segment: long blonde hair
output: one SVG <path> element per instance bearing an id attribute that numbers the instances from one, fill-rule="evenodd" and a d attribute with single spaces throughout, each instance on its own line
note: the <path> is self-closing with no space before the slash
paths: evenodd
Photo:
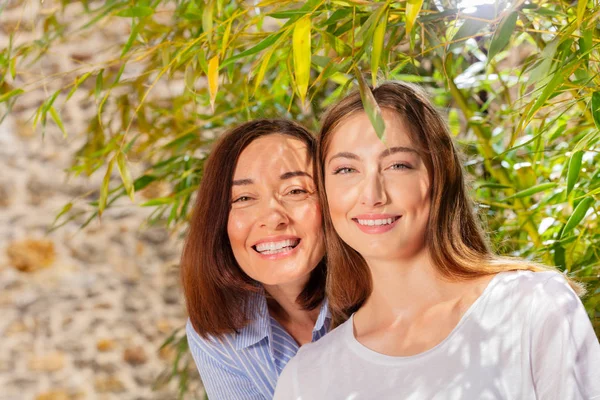
<path id="1" fill-rule="evenodd" d="M 371 91 L 380 107 L 394 111 L 410 126 L 411 140 L 427 167 L 431 183 L 431 205 L 426 237 L 433 263 L 442 276 L 455 280 L 464 280 L 505 271 L 516 270 L 545 271 L 557 269 L 527 260 L 498 256 L 491 251 L 478 218 L 474 212 L 473 204 L 468 194 L 463 167 L 445 121 L 432 104 L 423 90 L 410 84 L 398 82 L 386 82 Z M 325 177 L 324 166 L 333 133 L 340 122 L 357 112 L 364 111 L 360 93 L 356 90 L 331 107 L 323 117 L 318 142 L 316 164 L 320 200 L 322 205 L 327 247 L 327 262 L 328 266 L 327 293 L 335 324 L 341 323 L 362 306 L 371 293 L 372 283 L 369 269 L 361 255 L 345 243 L 336 232 L 331 220 L 325 188 Z M 570 286 L 581 296 L 584 292 L 583 286 L 569 279 Z"/>

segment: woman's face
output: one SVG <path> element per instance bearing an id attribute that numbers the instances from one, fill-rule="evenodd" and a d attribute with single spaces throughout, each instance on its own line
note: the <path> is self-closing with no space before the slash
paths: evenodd
<path id="1" fill-rule="evenodd" d="M 383 108 L 382 113 L 386 126 L 384 141 L 378 138 L 366 114 L 361 110 L 340 123 L 333 132 L 325 162 L 325 185 L 332 222 L 341 239 L 362 255 L 367 261 L 381 259 L 407 259 L 425 248 L 425 233 L 429 217 L 430 201 L 430 182 L 427 168 L 410 140 L 408 125 L 395 112 Z"/>
<path id="2" fill-rule="evenodd" d="M 245 148 L 238 159 L 233 179 L 231 205 L 227 229 L 233 253 L 242 270 L 251 278 L 266 285 L 304 284 L 308 279 L 310 273 L 317 265 L 324 255 L 324 241 L 321 224 L 321 216 L 313 176 L 312 163 L 309 159 L 307 146 L 301 141 L 283 134 L 273 134 L 257 139 Z"/>

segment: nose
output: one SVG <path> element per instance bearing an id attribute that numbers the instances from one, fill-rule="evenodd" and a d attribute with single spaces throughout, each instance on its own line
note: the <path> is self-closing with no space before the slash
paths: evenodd
<path id="1" fill-rule="evenodd" d="M 387 202 L 387 196 L 384 183 L 383 178 L 380 173 L 373 173 L 368 175 L 363 182 L 361 195 L 360 200 L 362 204 L 367 206 L 374 207 L 385 205 Z"/>
<path id="2" fill-rule="evenodd" d="M 283 206 L 277 199 L 272 199 L 268 202 L 267 202 L 261 211 L 260 220 L 260 226 L 272 230 L 278 230 L 287 227 L 289 223 L 289 216 L 286 209 Z"/>

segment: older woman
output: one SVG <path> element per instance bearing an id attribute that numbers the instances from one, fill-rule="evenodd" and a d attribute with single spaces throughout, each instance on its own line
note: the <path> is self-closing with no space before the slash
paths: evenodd
<path id="1" fill-rule="evenodd" d="M 381 108 L 386 129 L 383 141 L 377 137 L 356 92 L 336 104 L 323 119 L 317 160 L 327 242 L 328 275 L 327 294 L 336 322 L 344 322 L 320 341 L 303 347 L 283 372 L 276 391 L 275 399 L 562 399 L 600 399 L 600 348 L 585 310 L 575 291 L 559 272 L 529 262 L 500 258 L 490 252 L 466 191 L 461 163 L 444 121 L 421 90 L 406 84 L 390 82 L 373 89 L 373 94 Z"/>
<path id="2" fill-rule="evenodd" d="M 224 135 L 207 160 L 182 258 L 181 274 L 189 317 L 187 328 L 189 346 L 210 399 L 271 399 L 279 373 L 301 345 L 317 340 L 328 331 L 329 321 L 324 293 L 325 266 L 323 261 L 324 247 L 320 210 L 313 178 L 314 138 L 307 130 L 295 123 L 285 120 L 257 120 L 240 125 Z"/>

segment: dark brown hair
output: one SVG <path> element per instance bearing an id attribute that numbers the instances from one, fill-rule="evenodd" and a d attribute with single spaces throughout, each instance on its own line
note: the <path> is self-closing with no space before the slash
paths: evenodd
<path id="1" fill-rule="evenodd" d="M 246 275 L 239 266 L 233 254 L 227 232 L 227 226 L 231 203 L 232 182 L 238 158 L 244 149 L 252 142 L 261 137 L 273 134 L 288 135 L 306 144 L 309 158 L 313 162 L 316 149 L 316 141 L 309 131 L 295 122 L 281 119 L 269 120 L 261 119 L 245 123 L 226 132 L 212 151 L 205 165 L 202 182 L 199 189 L 181 259 L 181 277 L 188 313 L 193 326 L 200 336 L 220 335 L 237 331 L 246 325 L 252 318 L 255 310 L 250 309 L 249 295 L 260 291 L 261 285 Z M 308 282 L 302 293 L 298 296 L 297 301 L 304 309 L 311 310 L 319 306 L 324 298 L 325 280 L 325 266 L 323 260 L 312 272 Z"/>
<path id="2" fill-rule="evenodd" d="M 431 184 L 431 204 L 426 238 L 434 265 L 443 276 L 455 280 L 468 279 L 508 270 L 527 270 L 538 271 L 551 269 L 545 266 L 524 260 L 497 256 L 491 252 L 467 190 L 462 164 L 444 119 L 431 103 L 422 89 L 410 84 L 398 82 L 387 82 L 371 90 L 380 108 L 395 111 L 410 128 L 409 136 L 427 167 Z M 322 208 L 327 248 L 327 263 L 328 267 L 327 292 L 330 307 L 334 317 L 334 324 L 339 324 L 360 308 L 372 291 L 371 273 L 363 257 L 344 242 L 335 231 L 331 219 L 325 189 L 325 174 L 324 167 L 331 139 L 338 125 L 354 113 L 364 111 L 360 95 L 357 90 L 350 94 L 329 109 L 323 118 L 317 149 L 317 168 L 318 190 Z M 576 283 L 570 283 L 580 294 L 583 288 Z"/>

